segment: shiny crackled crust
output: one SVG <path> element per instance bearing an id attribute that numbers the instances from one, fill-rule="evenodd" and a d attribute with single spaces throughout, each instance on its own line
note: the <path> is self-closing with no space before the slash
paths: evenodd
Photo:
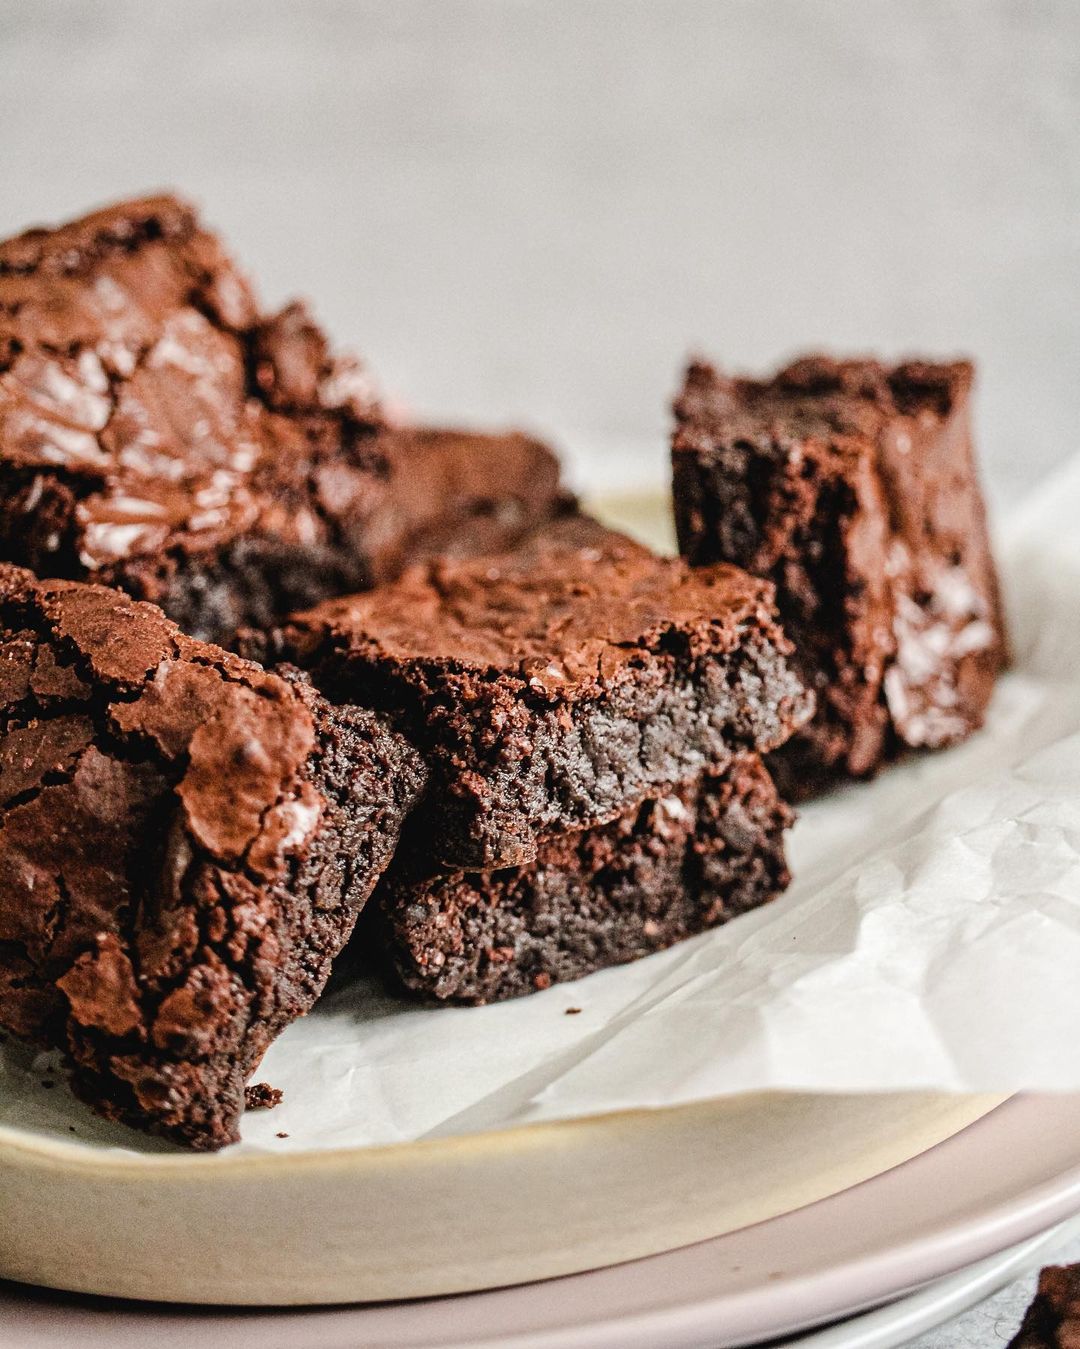
<path id="1" fill-rule="evenodd" d="M 739 755 L 722 776 L 704 775 L 633 808 L 608 825 L 544 840 L 531 864 L 506 870 L 427 877 L 410 876 L 408 864 L 395 863 L 377 889 L 357 932 L 385 955 L 398 982 L 423 997 L 477 1004 L 522 995 L 650 954 L 765 903 L 785 888 L 789 879 L 782 840 L 792 817 L 757 755 Z"/>
<path id="2" fill-rule="evenodd" d="M 0 555 L 45 575 L 92 578 L 158 603 L 191 635 L 224 641 L 243 623 L 263 625 L 293 608 L 373 583 L 449 536 L 463 549 L 507 545 L 562 500 L 555 457 L 529 438 L 387 428 L 362 368 L 352 359 L 335 353 L 302 304 L 292 304 L 273 316 L 261 315 L 249 283 L 188 205 L 168 195 L 123 203 L 54 230 L 34 230 L 0 245 Z"/>
<path id="3" fill-rule="evenodd" d="M 390 859 L 403 818 L 423 783 L 416 755 L 372 714 L 328 708 L 300 678 L 285 679 L 183 635 L 156 609 L 100 587 L 70 582 L 39 582 L 20 569 L 0 565 L 0 1024 L 22 1037 L 66 1051 L 76 1090 L 99 1112 L 204 1149 L 235 1140 L 246 1081 L 276 1033 L 311 1006 L 375 881 Z"/>
<path id="4" fill-rule="evenodd" d="M 398 711 L 402 730 L 422 751 L 432 771 L 432 784 L 409 840 L 440 867 L 471 869 L 516 865 L 535 857 L 539 838 L 609 821 L 661 787 L 707 769 L 722 769 L 738 750 L 777 748 L 808 718 L 811 701 L 786 662 L 790 647 L 774 620 L 771 586 L 726 566 L 694 571 L 678 560 L 665 559 L 581 516 L 551 524 L 512 553 L 413 569 L 395 583 L 294 616 L 270 645 L 274 653 L 307 669 L 328 698 Z"/>
<path id="5" fill-rule="evenodd" d="M 865 776 L 906 749 L 954 744 L 979 726 L 1006 651 L 998 589 L 970 437 L 968 407 L 973 371 L 968 363 L 909 362 L 890 368 L 875 362 L 809 357 L 762 381 L 732 378 L 701 362 L 691 366 L 677 403 L 673 455 L 676 518 L 681 550 L 692 563 L 733 562 L 774 581 L 782 622 L 795 643 L 797 666 L 818 697 L 817 717 L 777 758 L 775 766 L 785 790 L 802 796 L 840 775 Z"/>

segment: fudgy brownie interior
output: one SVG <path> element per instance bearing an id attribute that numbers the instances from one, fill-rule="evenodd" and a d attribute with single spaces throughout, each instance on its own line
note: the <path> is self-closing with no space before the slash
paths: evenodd
<path id="1" fill-rule="evenodd" d="M 535 859 L 521 867 L 486 872 L 417 877 L 415 857 L 401 856 L 382 880 L 357 929 L 356 941 L 379 952 L 403 987 L 430 998 L 477 1004 L 525 994 L 651 953 L 763 904 L 785 888 L 789 880 L 782 837 L 793 819 L 757 755 L 738 755 L 722 775 L 702 774 L 632 808 L 608 824 L 541 840 Z"/>
<path id="2" fill-rule="evenodd" d="M 910 362 L 890 368 L 873 361 L 812 357 L 796 362 L 768 380 L 734 379 L 701 362 L 692 365 L 677 403 L 673 455 L 676 522 L 681 551 L 695 565 L 726 560 L 774 581 L 782 623 L 794 643 L 796 666 L 817 697 L 817 716 L 773 761 L 784 791 L 803 796 L 841 775 L 864 776 L 907 749 L 953 745 L 979 726 L 1006 651 L 998 589 L 970 437 L 969 404 L 972 370 L 968 363 Z"/>

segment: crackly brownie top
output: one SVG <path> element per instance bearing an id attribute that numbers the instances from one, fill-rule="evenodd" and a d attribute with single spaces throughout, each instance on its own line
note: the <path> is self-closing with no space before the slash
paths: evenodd
<path id="1" fill-rule="evenodd" d="M 223 650 L 184 636 L 157 608 L 110 589 L 77 582 L 37 580 L 23 569 L 0 563 L 0 723 L 6 735 L 0 751 L 0 806 L 31 792 L 103 736 L 141 745 L 137 758 L 152 761 L 175 779 L 188 833 L 207 852 L 224 863 L 274 869 L 279 859 L 266 850 L 268 842 L 296 847 L 315 829 L 320 811 L 312 793 L 298 789 L 299 774 L 315 744 L 314 718 L 303 692 L 284 679 Z"/>
<path id="2" fill-rule="evenodd" d="M 20 568 L 0 564 L 0 819 L 5 865 L 0 882 L 0 940 L 25 944 L 30 960 L 62 967 L 93 934 L 109 931 L 135 896 L 127 891 L 140 878 L 124 873 L 123 852 L 167 843 L 161 883 L 178 887 L 184 872 L 197 857 L 266 882 L 281 874 L 289 856 L 305 849 L 319 828 L 324 803 L 304 772 L 316 740 L 310 700 L 294 685 L 220 649 L 187 638 L 153 606 L 130 600 L 118 592 L 77 582 L 40 582 Z M 130 1012 L 131 967 L 118 960 L 115 984 L 101 983 L 95 996 L 115 998 Z M 165 822 L 152 802 L 173 802 Z"/>
<path id="3" fill-rule="evenodd" d="M 409 668 L 517 679 L 543 698 L 591 697 L 611 681 L 632 674 L 650 655 L 683 654 L 691 658 L 707 651 L 734 651 L 751 630 L 786 652 L 786 642 L 773 622 L 773 586 L 725 564 L 693 569 L 676 559 L 658 557 L 641 545 L 579 514 L 553 522 L 513 552 L 467 560 L 440 559 L 409 570 L 400 580 L 364 594 L 327 602 L 291 619 L 282 632 L 280 647 L 301 663 L 318 665 L 323 658 Z"/>
<path id="4" fill-rule="evenodd" d="M 332 357 L 325 338 L 299 304 L 271 318 L 261 318 L 249 284 L 187 204 L 169 195 L 119 204 L 55 229 L 35 229 L 0 244 L 0 465 L 30 475 L 36 470 L 60 476 L 78 497 L 78 538 L 51 545 L 71 548 L 84 568 L 100 567 L 133 554 L 147 554 L 182 535 L 198 543 L 262 525 L 314 536 L 319 521 L 313 506 L 304 520 L 287 508 L 290 464 L 305 461 L 305 441 L 320 439 L 320 417 L 363 428 L 379 420 L 366 379 L 353 361 Z"/>
<path id="5" fill-rule="evenodd" d="M 886 423 L 899 416 L 934 421 L 945 419 L 954 405 L 970 388 L 974 372 L 970 362 L 935 363 L 915 359 L 892 367 L 871 359 L 838 360 L 824 355 L 811 355 L 793 362 L 765 380 L 728 376 L 703 360 L 690 364 L 682 390 L 675 402 L 677 425 L 674 450 L 699 450 L 713 444 L 747 441 L 754 445 L 771 438 L 793 440 L 842 437 L 872 442 Z"/>

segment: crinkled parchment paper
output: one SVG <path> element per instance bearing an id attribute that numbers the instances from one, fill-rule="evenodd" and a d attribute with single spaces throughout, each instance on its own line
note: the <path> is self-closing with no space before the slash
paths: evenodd
<path id="1" fill-rule="evenodd" d="M 790 841 L 795 883 L 780 901 L 668 952 L 512 1003 L 476 1009 L 414 1007 L 363 984 L 333 994 L 273 1045 L 257 1076 L 285 1090 L 279 1108 L 247 1114 L 238 1151 L 288 1150 L 388 1143 L 636 1107 L 654 1107 L 758 1089 L 829 1091 L 1080 1089 L 1080 466 L 1078 461 L 1009 521 L 1000 547 L 1016 656 L 1014 670 L 1002 681 L 984 731 L 960 749 L 916 760 L 804 809 Z M 98 1121 L 70 1098 L 52 1060 L 6 1044 L 0 1053 L 0 1122 L 117 1147 L 156 1149 L 133 1133 Z"/>

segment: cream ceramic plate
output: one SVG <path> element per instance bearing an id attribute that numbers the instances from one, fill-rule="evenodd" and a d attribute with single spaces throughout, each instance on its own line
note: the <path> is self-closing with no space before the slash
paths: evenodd
<path id="1" fill-rule="evenodd" d="M 134 1298 L 230 1304 L 296 1304 L 412 1298 L 502 1286 L 600 1267 L 671 1249 L 777 1216 L 869 1179 L 950 1137 L 992 1108 L 997 1098 L 757 1095 L 669 1110 L 625 1114 L 396 1146 L 276 1156 L 188 1156 L 121 1152 L 0 1128 L 0 1275 L 29 1283 Z"/>
<path id="2" fill-rule="evenodd" d="M 970 1267 L 1080 1210 L 1080 1096 L 1019 1096 L 954 1137 L 873 1180 L 775 1219 L 650 1259 L 547 1282 L 457 1297 L 356 1307 L 254 1311 L 209 1310 L 90 1300 L 0 1284 L 0 1345 L 29 1349 L 137 1349 L 158 1341 L 180 1349 L 261 1349 L 270 1344 L 303 1349 L 354 1349 L 363 1344 L 388 1349 L 709 1349 L 758 1343 L 842 1317 L 924 1285 L 923 1293 L 811 1335 L 808 1344 L 847 1349 L 888 1349 L 956 1311 L 1044 1256 L 1041 1247 L 993 1258 L 979 1269 Z"/>

